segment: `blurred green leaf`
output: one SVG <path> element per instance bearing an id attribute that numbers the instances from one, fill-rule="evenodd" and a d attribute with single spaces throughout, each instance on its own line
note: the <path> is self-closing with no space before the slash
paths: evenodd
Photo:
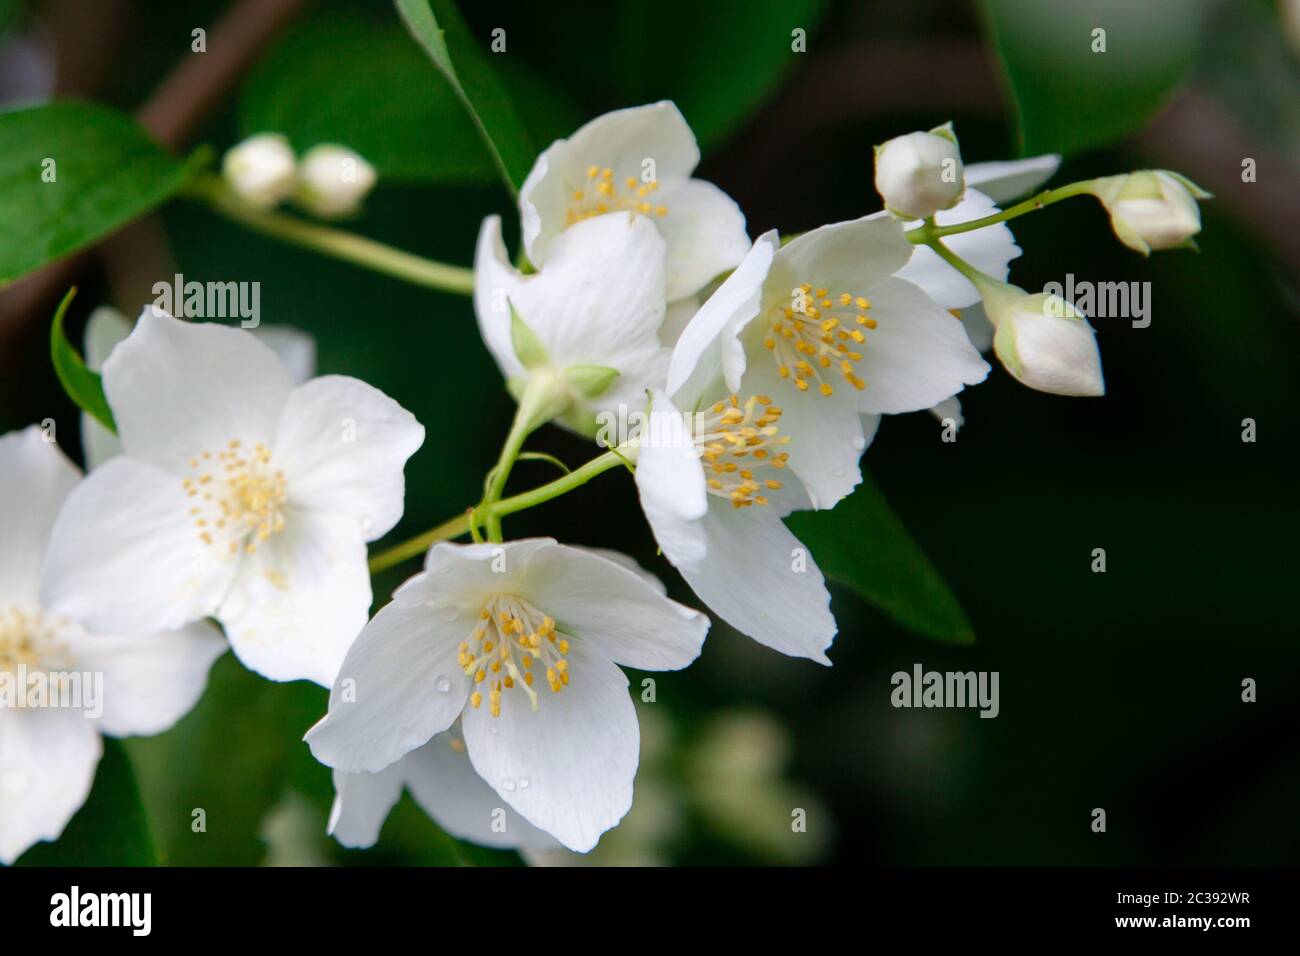
<path id="1" fill-rule="evenodd" d="M 58 308 L 52 322 L 50 345 L 52 362 L 57 376 L 65 391 L 78 407 L 90 414 L 110 431 L 116 432 L 115 421 L 104 394 L 101 376 L 87 367 L 82 357 L 68 340 L 64 327 L 64 317 L 76 292 L 75 287 L 68 291 Z"/>
<path id="2" fill-rule="evenodd" d="M 20 858 L 18 865 L 43 866 L 156 866 L 159 861 L 132 765 L 121 743 L 111 738 L 104 738 L 102 755 L 91 792 L 86 802 L 70 822 L 57 842 L 38 844 Z"/>
<path id="3" fill-rule="evenodd" d="M 1111 143 L 1141 128 L 1164 104 L 1195 62 L 1206 0 L 1094 0 L 1088 3 L 1047 3 L 1042 0 L 984 0 L 987 26 L 1000 54 L 1019 117 L 1019 133 L 1022 155 L 1056 152 L 1070 155 Z M 1104 39 L 1104 52 L 1094 52 Z"/>
<path id="4" fill-rule="evenodd" d="M 448 0 L 394 0 L 409 30 L 453 88 L 478 128 L 506 184 L 513 194 L 517 192 L 527 175 L 537 154 L 513 105 L 504 81 L 475 42 L 454 4 Z"/>
<path id="5" fill-rule="evenodd" d="M 74 101 L 61 102 L 0 114 L 0 253 L 0 286 L 50 261 L 88 245 L 163 202 L 182 185 L 188 170 L 154 143 L 132 119 L 105 106 Z"/>
<path id="6" fill-rule="evenodd" d="M 862 484 L 832 510 L 795 513 L 786 520 L 791 529 L 810 549 L 825 575 L 847 586 L 901 624 L 931 639 L 965 645 L 975 641 L 972 627 L 951 590 L 895 514 L 871 479 L 864 474 Z"/>
<path id="7" fill-rule="evenodd" d="M 284 38 L 264 57 L 245 83 L 239 107 L 241 132 L 246 136 L 268 131 L 284 133 L 299 153 L 321 143 L 339 143 L 358 151 L 375 167 L 382 179 L 393 181 L 490 182 L 496 174 L 493 162 L 451 86 L 430 74 L 428 62 L 396 19 L 380 20 L 351 11 L 341 10 L 308 19 Z"/>

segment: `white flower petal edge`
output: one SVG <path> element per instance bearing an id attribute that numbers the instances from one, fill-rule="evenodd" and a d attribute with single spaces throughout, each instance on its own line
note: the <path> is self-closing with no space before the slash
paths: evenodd
<path id="1" fill-rule="evenodd" d="M 620 373 L 607 392 L 588 404 L 594 410 L 616 410 L 621 406 L 640 406 L 646 388 L 662 382 L 670 353 L 659 341 L 659 330 L 665 317 L 663 240 L 646 218 L 610 215 L 584 221 L 565 231 L 555 242 L 546 268 L 527 277 L 510 266 L 501 237 L 499 217 L 488 217 L 481 228 L 475 262 L 475 309 L 484 340 L 507 380 L 523 377 L 526 371 L 514 351 L 511 335 L 511 305 L 545 348 L 555 372 L 578 364 L 614 368 Z"/>
<path id="2" fill-rule="evenodd" d="M 0 543 L 0 672 L 7 682 L 16 682 L 22 666 L 29 674 L 79 674 L 82 691 L 74 706 L 0 707 L 0 862 L 10 864 L 36 841 L 56 839 L 88 795 L 101 751 L 100 733 L 116 736 L 155 734 L 167 729 L 189 710 L 202 694 L 210 665 L 227 647 L 214 627 L 200 622 L 170 633 L 123 636 L 88 633 L 76 623 L 40 607 L 37 576 L 59 508 L 76 486 L 79 472 L 40 428 L 34 427 L 0 437 L 0 525 L 6 532 Z M 27 684 L 16 685 L 25 705 Z"/>
<path id="3" fill-rule="evenodd" d="M 1044 154 L 1035 157 L 1010 161 L 992 161 L 973 164 L 965 166 L 965 180 L 968 187 L 974 186 L 995 203 L 1003 204 L 1026 195 L 1039 187 L 1054 175 L 1062 162 L 1061 154 Z"/>
<path id="4" fill-rule="evenodd" d="M 673 102 L 662 102 L 615 111 L 592 120 L 567 139 L 557 140 L 541 154 L 520 190 L 519 202 L 524 244 L 530 261 L 540 269 L 550 261 L 556 237 L 575 224 L 600 216 L 626 211 L 657 224 L 669 243 L 667 297 L 673 301 L 698 291 L 718 274 L 737 265 L 749 247 L 744 217 L 736 203 L 713 185 L 689 178 L 701 156 L 692 131 Z"/>
<path id="5" fill-rule="evenodd" d="M 10 865 L 36 842 L 56 840 L 90 793 L 103 745 L 93 722 L 72 710 L 14 711 L 0 710 L 0 778 L 8 784 L 0 789 L 0 863 Z"/>
<path id="6" fill-rule="evenodd" d="M 181 322 L 147 307 L 129 337 L 114 348 L 103 368 L 104 387 L 122 437 L 124 452 L 96 470 L 73 492 L 54 527 L 42 585 L 43 604 L 102 633 L 149 633 L 175 629 L 212 614 L 223 623 L 240 658 L 273 680 L 309 679 L 328 684 L 369 611 L 370 589 L 363 545 L 391 528 L 402 512 L 404 460 L 423 442 L 424 430 L 410 414 L 373 387 L 334 375 L 297 386 L 272 351 L 247 332 L 227 327 Z"/>
<path id="7" fill-rule="evenodd" d="M 636 718 L 618 659 L 652 669 L 683 667 L 697 656 L 708 627 L 707 617 L 675 604 L 627 565 L 546 538 L 487 545 L 436 544 L 429 552 L 425 570 L 403 586 L 356 640 L 336 679 L 327 716 L 306 735 L 314 755 L 324 763 L 349 773 L 380 771 L 420 747 L 461 717 L 472 765 L 504 802 L 569 848 L 585 853 L 629 808 L 639 746 Z"/>
<path id="8" fill-rule="evenodd" d="M 436 735 L 427 743 L 376 774 L 350 774 L 334 770 L 336 796 L 330 819 L 330 832 L 346 847 L 369 847 L 377 841 L 383 823 L 405 787 L 419 805 L 448 835 L 481 845 L 502 848 L 559 846 L 553 838 L 536 828 L 510 809 L 472 768 L 462 736 L 453 730 Z"/>
<path id="9" fill-rule="evenodd" d="M 316 341 L 310 334 L 289 326 L 262 324 L 249 331 L 272 350 L 289 371 L 293 381 L 299 385 L 315 374 Z M 84 340 L 86 365 L 94 371 L 99 372 L 115 346 L 130 334 L 133 325 L 121 312 L 109 306 L 102 306 L 94 310 L 87 323 Z M 81 416 L 83 447 L 88 470 L 92 470 L 123 450 L 120 439 L 84 411 Z"/>

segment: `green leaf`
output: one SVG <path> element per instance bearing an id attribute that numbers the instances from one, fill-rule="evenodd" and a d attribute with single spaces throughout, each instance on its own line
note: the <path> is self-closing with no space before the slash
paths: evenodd
<path id="1" fill-rule="evenodd" d="M 550 364 L 550 358 L 544 345 L 515 309 L 513 303 L 509 303 L 511 319 L 511 336 L 512 348 L 521 365 L 528 370 L 546 367 Z"/>
<path id="2" fill-rule="evenodd" d="M 1132 0 L 1094 0 L 1088 3 L 1045 3 L 1040 0 L 984 0 L 987 27 L 999 52 L 1017 109 L 1022 156 L 1056 151 L 1068 155 L 1108 144 L 1140 129 L 1165 103 L 1195 62 L 1205 0 L 1165 0 L 1145 3 Z M 1105 52 L 1093 52 L 1103 39 L 1095 30 L 1104 30 Z"/>
<path id="3" fill-rule="evenodd" d="M 517 193 L 537 156 L 524 126 L 515 110 L 505 84 L 474 40 L 454 4 L 448 0 L 395 0 L 397 8 L 411 33 L 451 85 L 477 127 L 512 195 Z"/>
<path id="4" fill-rule="evenodd" d="M 0 114 L 0 274 L 0 287 L 17 277 L 90 244 L 162 203 L 184 183 L 188 168 L 153 143 L 132 119 L 107 107 L 84 102 L 66 101 Z"/>
<path id="5" fill-rule="evenodd" d="M 102 755 L 91 792 L 85 803 L 70 822 L 57 842 L 37 844 L 19 859 L 18 866 L 156 866 L 159 861 L 132 765 L 121 743 L 111 738 L 104 738 Z"/>
<path id="6" fill-rule="evenodd" d="M 50 345 L 52 362 L 57 376 L 65 391 L 77 406 L 91 415 L 114 434 L 116 430 L 114 417 L 104 394 L 101 376 L 87 367 L 82 357 L 71 344 L 64 329 L 64 317 L 77 290 L 74 286 L 67 293 L 57 309 L 51 327 Z"/>
<path id="7" fill-rule="evenodd" d="M 823 572 L 832 579 L 847 586 L 901 624 L 931 639 L 958 644 L 974 643 L 974 632 L 955 596 L 869 477 L 864 474 L 862 484 L 832 510 L 794 513 L 786 521 L 792 531 L 808 546 Z"/>
<path id="8" fill-rule="evenodd" d="M 283 132 L 299 154 L 320 143 L 341 143 L 361 153 L 385 181 L 490 182 L 496 174 L 493 162 L 451 86 L 431 76 L 427 60 L 396 20 L 380 20 L 351 11 L 340 10 L 306 19 L 302 25 L 285 36 L 260 62 L 243 87 L 239 109 L 241 130 L 244 137 L 263 132 Z"/>

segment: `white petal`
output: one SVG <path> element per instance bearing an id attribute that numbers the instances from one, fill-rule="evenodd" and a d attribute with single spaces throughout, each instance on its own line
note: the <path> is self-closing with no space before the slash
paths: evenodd
<path id="1" fill-rule="evenodd" d="M 697 565 L 678 567 L 701 600 L 721 618 L 756 641 L 788 655 L 807 658 L 829 666 L 825 652 L 838 630 L 829 609 L 830 597 L 820 571 L 806 547 L 787 529 L 774 512 L 760 506 L 738 509 L 717 498 L 702 521 L 708 541 L 708 556 Z"/>
<path id="2" fill-rule="evenodd" d="M 702 306 L 683 331 L 674 348 L 667 378 L 667 392 L 677 398 L 689 381 L 693 385 L 680 396 L 689 407 L 715 382 L 723 381 L 729 390 L 735 391 L 746 368 L 745 351 L 738 337 L 760 310 L 764 284 L 779 244 L 779 236 L 774 229 L 759 237 L 737 268 Z"/>
<path id="3" fill-rule="evenodd" d="M 791 440 L 782 450 L 789 454 L 788 468 L 804 485 L 812 508 L 829 509 L 861 482 L 860 459 L 867 446 L 858 409 L 858 399 L 849 383 L 837 382 L 833 395 L 823 396 L 814 390 L 798 392 L 778 375 L 775 364 L 764 354 L 744 379 L 742 394 L 774 396 L 782 411 L 778 432 Z"/>
<path id="4" fill-rule="evenodd" d="M 891 414 L 926 409 L 960 391 L 962 387 L 983 381 L 990 368 L 971 344 L 961 323 L 912 284 L 895 278 L 880 283 L 871 289 L 872 313 L 879 326 L 868 332 L 857 374 L 866 381 L 866 388 L 858 393 L 859 407 L 863 412 Z"/>
<path id="5" fill-rule="evenodd" d="M 685 329 L 700 307 L 700 299 L 692 295 L 668 303 L 664 320 L 659 329 L 659 339 L 662 345 L 670 349 L 674 347 Z"/>
<path id="6" fill-rule="evenodd" d="M 979 163 L 965 166 L 965 180 L 968 187 L 978 186 L 980 191 L 997 203 L 1003 204 L 1032 192 L 1054 175 L 1060 165 L 1062 157 L 1058 154 L 1047 154 L 1022 160 Z"/>
<path id="7" fill-rule="evenodd" d="M 575 642 L 569 653 L 571 681 L 559 694 L 542 690 L 536 711 L 524 694 L 503 694 L 500 717 L 492 717 L 487 707 L 466 708 L 463 723 L 465 739 L 475 770 L 523 817 L 576 852 L 588 852 L 603 832 L 618 823 L 630 808 L 639 752 L 639 734 L 635 710 L 627 690 L 627 679 L 615 664 Z"/>
<path id="8" fill-rule="evenodd" d="M 960 401 L 957 397 L 952 397 L 937 404 L 930 409 L 931 414 L 942 423 L 952 420 L 955 429 L 959 429 L 965 424 Z"/>
<path id="9" fill-rule="evenodd" d="M 617 663 L 642 670 L 675 670 L 686 666 L 698 657 L 710 623 L 706 616 L 666 598 L 659 589 L 647 583 L 639 569 L 635 571 L 585 549 L 560 545 L 538 550 L 530 559 L 522 588 L 531 603 L 557 620 L 560 629 L 585 647 Z"/>
<path id="10" fill-rule="evenodd" d="M 39 574 L 53 525 L 64 501 L 80 479 L 80 473 L 55 444 L 46 440 L 46 433 L 36 425 L 0 436 L 0 607 L 10 604 L 32 607 L 38 603 Z"/>
<path id="11" fill-rule="evenodd" d="M 173 630 L 212 614 L 227 593 L 239 561 L 202 542 L 189 512 L 192 503 L 178 477 L 122 454 L 91 473 L 69 495 L 52 532 L 42 576 L 41 603 L 49 609 L 75 619 L 93 633 L 150 634 Z"/>
<path id="12" fill-rule="evenodd" d="M 523 372 L 522 365 L 515 356 L 511 339 L 510 303 L 514 302 L 518 310 L 519 290 L 524 278 L 510 263 L 501 233 L 501 221 L 499 216 L 487 216 L 482 223 L 477 241 L 474 265 L 475 280 L 474 293 L 474 304 L 480 332 L 485 344 L 507 380 Z"/>
<path id="13" fill-rule="evenodd" d="M 648 432 L 638 453 L 635 480 L 643 510 L 659 545 L 674 564 L 691 563 L 703 558 L 707 546 L 698 523 L 708 509 L 708 497 L 705 476 L 698 451 L 690 438 L 682 415 L 662 392 L 655 392 L 647 426 Z"/>
<path id="14" fill-rule="evenodd" d="M 77 710 L 50 708 L 14 710 L 0 708 L 0 863 L 11 865 L 23 852 L 39 840 L 56 840 L 89 794 L 102 750 L 101 739 L 94 723 Z"/>
<path id="15" fill-rule="evenodd" d="M 98 372 L 115 346 L 129 335 L 133 325 L 120 311 L 108 306 L 100 306 L 93 311 L 87 322 L 84 339 L 86 364 L 92 370 Z M 82 412 L 81 423 L 84 458 L 88 470 L 91 470 L 122 451 L 121 440 L 89 414 Z"/>
<path id="16" fill-rule="evenodd" d="M 645 160 L 653 160 L 656 180 L 667 186 L 687 177 L 701 158 L 694 136 L 675 104 L 666 100 L 652 104 L 610 112 L 590 121 L 565 140 L 558 140 L 542 153 L 520 190 L 519 201 L 524 244 L 531 262 L 539 268 L 550 259 L 552 241 L 565 229 L 567 212 L 574 190 L 590 188 L 587 171 L 591 165 L 612 169 L 616 183 L 630 176 L 642 180 Z"/>
<path id="17" fill-rule="evenodd" d="M 234 438 L 251 445 L 259 441 L 273 446 L 277 419 L 293 384 L 290 374 L 267 346 L 246 331 L 214 324 L 182 322 L 146 306 L 131 335 L 114 349 L 103 367 L 103 385 L 126 454 L 180 474 L 189 458 L 204 451 L 219 452 Z"/>
<path id="18" fill-rule="evenodd" d="M 898 277 L 916 284 L 944 309 L 963 309 L 979 301 L 979 294 L 969 281 L 931 249 L 918 245 L 912 259 L 897 273 Z M 1005 222 L 968 232 L 945 237 L 943 241 L 952 251 L 984 272 L 1002 280 L 1009 274 L 1009 263 L 1022 253 Z M 950 225 L 982 218 L 996 213 L 999 207 L 978 190 L 968 189 L 963 199 L 955 208 L 937 213 L 936 222 L 940 225 Z M 909 227 L 920 223 L 908 223 Z"/>
<path id="19" fill-rule="evenodd" d="M 332 772 L 336 794 L 326 831 L 346 847 L 353 848 L 370 847 L 377 841 L 386 818 L 401 796 L 405 774 L 404 761 L 399 761 L 375 773 L 348 773 L 337 769 Z"/>
<path id="20" fill-rule="evenodd" d="M 275 681 L 306 679 L 330 687 L 351 644 L 365 625 L 372 599 L 366 549 L 361 532 L 352 518 L 293 508 L 286 513 L 284 529 L 257 543 L 256 552 L 243 555 L 237 576 L 216 614 L 225 629 L 233 651 L 247 667 Z"/>
<path id="21" fill-rule="evenodd" d="M 280 420 L 273 462 L 285 472 L 289 502 L 297 507 L 352 519 L 365 541 L 375 540 L 390 531 L 403 514 L 405 488 L 403 465 L 423 443 L 425 430 L 407 410 L 377 389 L 352 377 L 325 376 L 300 385 L 289 395 Z"/>
<path id="22" fill-rule="evenodd" d="M 793 288 L 805 283 L 839 292 L 862 294 L 877 282 L 899 271 L 913 254 L 913 244 L 904 237 L 902 226 L 892 218 L 877 215 L 823 226 L 795 238 L 778 251 L 773 262 L 769 286 L 780 297 L 788 296 Z"/>
<path id="23" fill-rule="evenodd" d="M 982 303 L 978 303 L 961 311 L 961 321 L 972 344 L 980 353 L 985 353 L 992 347 L 995 330 L 987 315 Z"/>
<path id="24" fill-rule="evenodd" d="M 271 349 L 287 370 L 296 385 L 305 382 L 316 374 L 316 339 L 310 334 L 293 326 L 272 324 L 261 324 L 249 331 Z"/>
<path id="25" fill-rule="evenodd" d="M 470 682 L 457 663 L 458 645 L 474 629 L 473 616 L 461 613 L 454 619 L 446 620 L 443 610 L 431 606 L 435 592 L 427 573 L 418 575 L 392 603 L 381 609 L 359 635 L 347 655 L 332 689 L 328 715 L 306 735 L 314 757 L 327 765 L 350 772 L 382 770 L 451 725 L 464 706 Z"/>
<path id="26" fill-rule="evenodd" d="M 698 179 L 690 179 L 657 193 L 657 202 L 668 210 L 664 216 L 655 216 L 654 221 L 667 243 L 667 297 L 671 301 L 696 292 L 720 274 L 733 268 L 743 259 L 750 247 L 743 213 L 735 201 L 715 185 Z"/>
<path id="27" fill-rule="evenodd" d="M 474 770 L 460 734 L 453 730 L 434 737 L 429 743 L 407 755 L 397 764 L 414 799 L 441 828 L 454 837 L 482 845 L 497 847 L 531 847 L 556 846 L 555 840 L 533 826 L 503 802 L 497 794 Z"/>
<path id="28" fill-rule="evenodd" d="M 664 242 L 648 218 L 611 213 L 576 224 L 556 240 L 545 271 L 523 279 L 514 302 L 517 312 L 542 341 L 556 365 L 597 364 L 621 368 L 620 355 L 658 345 L 658 331 L 665 314 L 664 275 Z"/>
<path id="29" fill-rule="evenodd" d="M 226 651 L 227 645 L 219 630 L 208 621 L 200 621 L 173 632 L 133 637 L 91 635 L 81 631 L 70 644 L 77 671 L 103 674 L 103 710 L 100 725 L 106 734 L 117 737 L 153 735 L 167 730 L 192 709 L 202 695 L 212 663 Z"/>

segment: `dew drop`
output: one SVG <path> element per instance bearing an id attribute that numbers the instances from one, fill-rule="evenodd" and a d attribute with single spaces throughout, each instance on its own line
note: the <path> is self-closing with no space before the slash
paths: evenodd
<path id="1" fill-rule="evenodd" d="M 513 792 L 516 788 L 516 784 L 514 779 L 510 777 L 507 777 L 502 780 L 502 788 L 508 792 Z"/>
<path id="2" fill-rule="evenodd" d="M 529 786 L 529 779 L 526 777 L 521 777 L 518 783 L 519 789 L 527 789 Z"/>
<path id="3" fill-rule="evenodd" d="M 440 675 L 436 678 L 435 685 L 437 690 L 442 693 L 447 693 L 450 688 L 450 681 L 448 677 L 444 675 Z"/>

